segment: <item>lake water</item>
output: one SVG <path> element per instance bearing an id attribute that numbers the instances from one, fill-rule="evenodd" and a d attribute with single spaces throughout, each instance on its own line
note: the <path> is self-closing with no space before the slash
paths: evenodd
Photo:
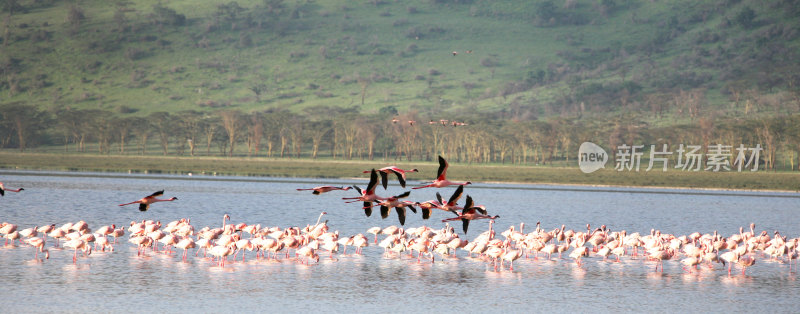
<path id="1" fill-rule="evenodd" d="M 183 263 L 179 254 L 167 255 L 149 252 L 146 257 L 137 257 L 135 246 L 127 242 L 127 234 L 112 253 L 96 251 L 72 264 L 72 251 L 53 248 L 49 238 L 50 259 L 40 262 L 33 259 L 34 249 L 25 245 L 0 248 L 0 281 L 5 285 L 3 312 L 188 312 L 299 311 L 412 312 L 542 312 L 546 311 L 647 312 L 797 312 L 796 301 L 800 293 L 800 283 L 787 264 L 761 256 L 743 277 L 736 267 L 732 277 L 720 266 L 690 274 L 684 272 L 678 260 L 665 261 L 663 273 L 653 272 L 654 262 L 625 258 L 621 263 L 607 262 L 596 256 L 587 257 L 580 268 L 568 257 L 551 261 L 520 258 L 511 270 L 494 271 L 487 261 L 465 257 L 461 250 L 455 258 L 418 263 L 414 257 L 386 258 L 378 246 L 365 247 L 363 255 L 341 254 L 334 261 L 322 252 L 320 262 L 306 267 L 290 260 L 258 262 L 250 252 L 246 262 L 238 261 L 219 268 L 214 262 L 192 255 Z M 367 232 L 368 227 L 398 224 L 395 213 L 383 221 L 377 212 L 366 218 L 358 203 L 346 204 L 340 198 L 355 196 L 355 191 L 335 191 L 317 196 L 294 189 L 322 185 L 366 185 L 366 180 L 325 180 L 281 178 L 1 171 L 0 178 L 9 188 L 24 187 L 25 191 L 0 197 L 0 219 L 23 228 L 84 220 L 94 229 L 113 223 L 124 226 L 147 218 L 165 223 L 188 217 L 196 228 L 221 226 L 224 213 L 232 216 L 232 222 L 284 227 L 312 225 L 323 210 L 329 226 L 344 236 Z M 568 229 L 585 230 L 587 224 L 648 234 L 651 228 L 678 235 L 719 232 L 726 236 L 755 221 L 757 230 L 778 231 L 791 238 L 800 235 L 800 197 L 797 193 L 708 191 L 499 184 L 474 184 L 464 189 L 477 203 L 486 205 L 490 213 L 500 215 L 494 226 L 498 233 L 523 221 L 530 231 L 538 220 L 547 231 L 565 225 Z M 166 190 L 165 197 L 178 196 L 178 201 L 154 204 L 147 212 L 139 212 L 136 205 L 120 207 L 116 204 L 133 201 L 160 189 Z M 438 229 L 447 213 L 436 210 L 429 221 L 410 213 L 405 228 L 426 225 Z M 448 199 L 454 188 L 413 190 L 409 200 L 422 201 L 433 199 L 438 190 Z M 467 240 L 489 228 L 485 220 L 471 223 Z M 400 195 L 404 190 L 391 180 L 388 192 L 378 187 L 378 195 Z M 409 180 L 409 188 L 420 182 Z"/>

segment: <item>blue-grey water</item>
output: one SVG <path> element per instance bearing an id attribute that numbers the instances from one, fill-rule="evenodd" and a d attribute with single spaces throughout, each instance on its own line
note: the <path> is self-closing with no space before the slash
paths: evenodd
<path id="1" fill-rule="evenodd" d="M 654 263 L 624 258 L 622 263 L 606 262 L 592 255 L 579 267 L 567 257 L 550 261 L 520 258 L 513 269 L 495 272 L 487 262 L 458 253 L 458 258 L 419 263 L 413 257 L 385 258 L 379 246 L 366 247 L 362 255 L 346 254 L 330 260 L 325 252 L 317 265 L 306 266 L 285 259 L 280 262 L 257 260 L 248 252 L 247 261 L 230 263 L 223 268 L 191 253 L 187 262 L 181 262 L 180 254 L 167 255 L 149 252 L 146 257 L 139 257 L 126 235 L 113 252 L 96 251 L 72 264 L 72 251 L 53 248 L 49 238 L 50 259 L 40 262 L 33 259 L 34 249 L 24 245 L 0 247 L 0 281 L 4 285 L 2 313 L 35 312 L 83 313 L 90 312 L 238 312 L 253 311 L 308 312 L 415 312 L 543 312 L 547 311 L 702 312 L 796 312 L 800 284 L 788 264 L 760 257 L 744 276 L 737 272 L 730 276 L 719 266 L 690 274 L 684 272 L 678 260 L 665 261 L 663 273 L 653 272 Z M 0 219 L 23 228 L 84 220 L 94 229 L 113 223 L 122 227 L 147 218 L 165 223 L 187 217 L 196 228 L 221 226 L 223 214 L 230 214 L 232 222 L 284 227 L 312 225 L 323 210 L 330 229 L 345 235 L 364 233 L 370 227 L 398 224 L 394 212 L 384 221 L 377 213 L 365 218 L 359 203 L 345 204 L 340 197 L 356 196 L 356 191 L 335 191 L 317 196 L 294 189 L 322 185 L 366 185 L 365 180 L 325 180 L 281 178 L 1 171 L 0 180 L 10 188 L 26 188 L 22 193 L 7 192 L 0 200 Z M 496 184 L 474 184 L 464 190 L 498 217 L 495 227 L 498 232 L 524 221 L 528 231 L 539 221 L 548 230 L 562 226 L 583 231 L 587 224 L 648 234 L 651 228 L 678 235 L 695 232 L 731 234 L 755 221 L 757 229 L 795 237 L 800 236 L 798 193 L 709 191 Z M 136 205 L 120 207 L 116 204 L 133 201 L 162 188 L 166 197 L 178 196 L 178 201 L 153 204 L 147 212 L 139 212 Z M 440 229 L 448 213 L 437 211 L 427 222 L 409 212 L 406 228 L 424 225 Z M 433 199 L 437 190 L 447 198 L 454 188 L 413 190 L 409 199 L 419 201 Z M 467 240 L 489 228 L 486 220 L 472 222 Z M 386 196 L 404 192 L 393 180 L 387 192 L 378 187 L 378 194 Z M 409 187 L 420 183 L 409 179 Z"/>

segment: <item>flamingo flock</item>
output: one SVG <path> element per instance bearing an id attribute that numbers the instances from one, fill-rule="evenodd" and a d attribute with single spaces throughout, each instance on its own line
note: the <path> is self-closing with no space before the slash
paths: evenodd
<path id="1" fill-rule="evenodd" d="M 231 223 L 230 215 L 223 215 L 221 225 L 196 228 L 188 217 L 163 224 L 153 220 L 132 221 L 123 227 L 112 224 L 102 226 L 93 231 L 85 221 L 35 226 L 21 229 L 15 224 L 4 222 L 0 225 L 0 234 L 5 240 L 5 248 L 33 248 L 34 260 L 42 262 L 50 258 L 51 249 L 69 251 L 75 264 L 98 251 L 119 252 L 114 248 L 125 243 L 118 238 L 128 235 L 128 245 L 136 248 L 136 258 L 144 258 L 154 254 L 177 255 L 179 248 L 181 262 L 189 263 L 190 251 L 194 249 L 194 258 L 208 260 L 221 267 L 231 263 L 244 262 L 249 253 L 256 261 L 290 262 L 306 265 L 318 264 L 323 257 L 336 262 L 339 256 L 346 255 L 349 246 L 356 255 L 363 255 L 363 249 L 372 245 L 382 248 L 383 258 L 435 263 L 437 255 L 446 262 L 467 259 L 483 261 L 495 271 L 514 271 L 514 262 L 524 258 L 529 264 L 561 262 L 583 267 L 586 259 L 601 263 L 617 263 L 623 260 L 638 261 L 645 267 L 652 267 L 654 272 L 664 272 L 664 262 L 680 262 L 684 273 L 700 272 L 702 268 L 726 270 L 730 277 L 734 264 L 740 268 L 742 275 L 761 258 L 788 264 L 791 272 L 800 252 L 800 237 L 788 238 L 775 231 L 771 234 L 767 231 L 756 232 L 754 223 L 746 233 L 743 227 L 736 233 L 724 236 L 716 232 L 703 234 L 699 232 L 683 235 L 665 234 L 654 228 L 645 236 L 638 232 L 612 231 L 604 225 L 593 229 L 588 223 L 585 230 L 568 230 L 564 225 L 547 231 L 538 221 L 533 231 L 524 233 L 525 224 L 513 225 L 498 234 L 493 228 L 498 215 L 489 215 L 485 206 L 475 204 L 473 198 L 465 193 L 465 186 L 472 183 L 449 181 L 446 176 L 449 163 L 439 155 L 439 168 L 435 181 L 411 189 L 457 187 L 447 201 L 438 191 L 435 199 L 422 202 L 407 200 L 411 191 L 388 197 L 379 196 L 375 191 L 380 182 L 387 189 L 389 174 L 394 172 L 401 186 L 405 187 L 407 173 L 415 173 L 417 169 L 405 170 L 392 166 L 364 171 L 370 174 L 370 181 L 364 189 L 353 185 L 359 196 L 342 198 L 347 203 L 360 203 L 367 217 L 371 216 L 373 206 L 379 206 L 382 219 L 388 218 L 392 207 L 396 211 L 401 226 L 373 227 L 366 230 L 373 240 L 361 233 L 347 236 L 329 229 L 328 220 L 321 221 L 326 212 L 321 212 L 315 223 L 304 226 L 263 226 L 259 223 Z M 434 208 L 453 215 L 440 221 L 446 224 L 440 229 L 423 226 L 405 229 L 406 208 L 417 214 L 417 207 L 421 209 L 424 221 L 431 217 Z M 160 190 L 136 201 L 119 205 L 139 204 L 139 211 L 146 211 L 151 204 L 177 200 L 177 196 L 159 200 L 165 190 Z M 465 239 L 470 223 L 475 220 L 488 220 L 488 229 L 471 240 Z M 297 188 L 298 191 L 310 190 L 317 195 L 333 191 L 349 191 L 351 187 L 321 186 L 312 188 Z M 463 238 L 449 225 L 450 221 L 462 221 Z M 0 191 L 22 191 L 5 189 L 0 182 Z M 458 204 L 464 194 L 466 199 L 463 205 Z M 457 250 L 466 251 L 459 258 Z"/>
<path id="2" fill-rule="evenodd" d="M 379 246 L 384 259 L 399 259 L 414 263 L 436 263 L 437 255 L 439 261 L 454 262 L 467 259 L 481 261 L 494 271 L 514 271 L 514 263 L 525 259 L 528 267 L 536 267 L 537 263 L 573 263 L 578 267 L 585 267 L 586 259 L 600 263 L 617 263 L 626 260 L 625 265 L 634 265 L 657 272 L 664 272 L 663 263 L 680 263 L 684 272 L 721 271 L 731 276 L 735 264 L 743 274 L 760 259 L 788 265 L 792 272 L 798 258 L 800 237 L 788 238 L 775 231 L 771 235 L 766 231 L 756 232 L 754 223 L 748 232 L 743 231 L 726 236 L 716 233 L 678 235 L 666 234 L 654 229 L 644 236 L 637 232 L 629 234 L 624 230 L 611 232 L 605 225 L 594 229 L 587 224 L 586 230 L 568 230 L 563 226 L 546 231 L 538 222 L 534 231 L 526 233 L 524 222 L 498 233 L 494 228 L 495 220 L 488 219 L 488 229 L 470 240 L 465 239 L 448 224 L 440 229 L 423 226 L 405 229 L 394 225 L 383 228 L 373 227 L 366 230 L 368 237 L 362 233 L 346 236 L 330 229 L 327 221 L 320 221 L 326 213 L 322 212 L 315 223 L 301 227 L 263 227 L 259 224 L 231 223 L 229 214 L 223 216 L 221 225 L 195 228 L 187 217 L 164 224 L 159 221 L 131 221 L 126 228 L 107 225 L 93 231 L 86 222 L 66 223 L 57 228 L 55 224 L 18 229 L 16 225 L 4 221 L 0 226 L 0 233 L 7 240 L 5 248 L 32 248 L 35 260 L 41 262 L 50 258 L 52 249 L 71 253 L 73 263 L 90 258 L 96 251 L 120 252 L 115 247 L 126 244 L 116 238 L 128 235 L 128 245 L 136 248 L 135 258 L 143 258 L 156 254 L 173 255 L 182 262 L 189 263 L 190 251 L 194 250 L 194 258 L 211 261 L 218 267 L 245 261 L 248 254 L 258 262 L 284 262 L 313 265 L 325 259 L 335 262 L 352 247 L 351 254 L 364 255 L 364 247 Z"/>

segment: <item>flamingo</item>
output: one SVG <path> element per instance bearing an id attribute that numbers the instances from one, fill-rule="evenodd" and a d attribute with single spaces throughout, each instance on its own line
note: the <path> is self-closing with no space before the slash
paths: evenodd
<path id="1" fill-rule="evenodd" d="M 442 205 L 438 208 L 450 212 L 456 213 L 457 210 L 461 210 L 465 209 L 456 205 L 458 201 L 463 193 L 464 186 L 460 185 L 455 191 L 452 195 L 450 199 L 445 203 L 441 195 L 437 192 L 436 194 L 438 203 Z M 465 206 L 466 209 L 471 206 Z"/>
<path id="2" fill-rule="evenodd" d="M 44 250 L 45 240 L 44 238 L 35 237 L 31 237 L 31 238 L 26 239 L 23 241 L 29 245 L 30 245 L 36 249 L 35 251 L 35 255 L 34 259 L 38 260 L 38 253 L 40 252 L 44 252 L 46 257 L 44 258 L 49 259 L 49 251 L 45 249 Z"/>
<path id="3" fill-rule="evenodd" d="M 76 263 L 77 259 L 77 254 L 78 250 L 82 250 L 85 255 L 90 255 L 91 253 L 91 246 L 87 245 L 87 242 L 83 240 L 79 239 L 74 239 L 72 240 L 67 241 L 62 245 L 65 247 L 72 248 L 74 249 L 73 262 L 74 263 Z"/>
<path id="4" fill-rule="evenodd" d="M 226 246 L 218 245 L 211 248 L 208 253 L 218 258 L 218 265 L 224 268 L 226 258 L 234 252 L 233 246 L 236 244 L 227 245 Z"/>
<path id="5" fill-rule="evenodd" d="M 413 205 L 416 203 L 409 201 L 401 201 L 398 199 L 404 198 L 410 195 L 410 191 L 406 192 L 396 196 L 393 196 L 379 202 L 378 205 L 380 205 L 381 217 L 384 219 L 388 217 L 389 212 L 390 208 L 394 208 L 398 214 L 398 218 L 401 225 L 404 225 L 406 217 L 406 213 L 405 208 L 408 207 L 415 213 L 417 212 Z"/>
<path id="6" fill-rule="evenodd" d="M 432 187 L 440 188 L 453 185 L 467 185 L 472 183 L 468 181 L 466 182 L 453 182 L 446 179 L 446 174 L 448 166 L 449 166 L 447 162 L 442 156 L 438 156 L 439 163 L 440 165 L 438 169 L 437 178 L 431 183 L 427 185 L 411 188 L 414 189 L 419 189 L 423 188 Z"/>
<path id="7" fill-rule="evenodd" d="M 168 199 L 161 199 L 155 198 L 164 194 L 164 190 L 161 190 L 154 193 L 139 200 L 133 202 L 122 204 L 117 205 L 119 206 L 123 206 L 138 203 L 140 211 L 145 211 L 149 209 L 150 204 L 158 202 L 171 201 L 177 200 L 177 197 L 173 197 Z"/>
<path id="8" fill-rule="evenodd" d="M 347 203 L 351 203 L 361 201 L 363 202 L 363 206 L 366 216 L 369 217 L 372 212 L 372 202 L 380 201 L 388 198 L 377 196 L 374 191 L 376 187 L 378 182 L 378 177 L 376 169 L 372 169 L 370 176 L 370 180 L 365 190 L 361 190 L 358 186 L 352 186 L 361 194 L 359 197 L 355 197 L 341 198 L 344 200 L 353 200 L 344 202 Z"/>
<path id="9" fill-rule="evenodd" d="M 316 186 L 318 187 L 310 188 L 299 188 L 295 190 L 300 191 L 313 190 L 312 194 L 317 195 L 335 190 L 339 190 L 346 191 L 352 188 L 353 187 L 344 187 L 338 186 L 340 187 L 330 186 Z"/>
<path id="10" fill-rule="evenodd" d="M 396 166 L 389 166 L 376 170 L 380 173 L 384 189 L 388 189 L 388 174 L 393 173 L 397 176 L 398 180 L 404 189 L 406 185 L 406 173 L 411 172 L 418 172 L 418 169 L 414 169 L 406 170 L 400 168 Z M 363 173 L 368 173 L 371 171 L 363 171 Z"/>
<path id="11" fill-rule="evenodd" d="M 426 220 L 430 218 L 431 213 L 432 209 L 436 208 L 440 208 L 443 206 L 442 205 L 439 201 L 435 200 L 431 200 L 420 203 L 420 202 L 415 203 L 416 206 L 420 207 L 420 208 L 422 212 L 422 218 Z"/>
<path id="12" fill-rule="evenodd" d="M 303 246 L 305 247 L 300 248 L 295 252 L 297 253 L 295 254 L 306 258 L 304 263 L 301 259 L 301 264 L 303 264 L 310 265 L 310 261 L 311 259 L 315 260 L 315 262 L 319 263 L 319 257 L 316 253 L 314 249 L 308 246 Z"/>
<path id="13" fill-rule="evenodd" d="M 579 268 L 582 264 L 582 257 L 587 256 L 589 256 L 589 248 L 581 245 L 573 250 L 569 255 L 569 257 L 575 259 L 576 262 Z"/>
<path id="14" fill-rule="evenodd" d="M 745 272 L 747 268 L 755 264 L 755 259 L 754 257 L 749 255 L 745 255 L 738 258 L 737 262 L 742 268 L 742 275 L 745 275 Z"/>
<path id="15" fill-rule="evenodd" d="M 444 219 L 442 222 L 461 220 L 462 222 L 462 229 L 466 235 L 468 228 L 470 220 L 483 219 L 488 219 L 493 220 L 500 217 L 499 215 L 491 216 L 488 215 L 487 212 L 483 206 L 472 206 L 473 202 L 471 197 L 468 194 L 466 203 L 461 213 L 453 212 L 458 217 Z"/>
<path id="16" fill-rule="evenodd" d="M 513 271 L 513 261 L 516 260 L 521 257 L 523 251 L 519 250 L 505 250 L 503 254 L 501 256 L 501 269 L 502 267 L 502 261 L 508 261 L 510 266 L 509 270 Z"/>
<path id="17" fill-rule="evenodd" d="M 376 244 L 378 243 L 377 238 L 378 238 L 378 234 L 381 233 L 382 229 L 381 227 L 375 226 L 376 227 L 372 227 L 367 230 L 367 233 L 374 234 L 374 243 Z"/>
<path id="18" fill-rule="evenodd" d="M 1 181 L 0 184 L 0 196 L 4 196 L 5 195 L 5 191 L 14 192 L 20 192 L 24 190 L 24 188 L 13 189 L 5 188 L 4 184 Z"/>
<path id="19" fill-rule="evenodd" d="M 186 237 L 179 241 L 175 246 L 176 247 L 184 250 L 182 257 L 182 260 L 185 262 L 187 258 L 187 253 L 188 249 L 197 247 L 196 246 L 196 244 L 192 238 L 188 237 Z"/>

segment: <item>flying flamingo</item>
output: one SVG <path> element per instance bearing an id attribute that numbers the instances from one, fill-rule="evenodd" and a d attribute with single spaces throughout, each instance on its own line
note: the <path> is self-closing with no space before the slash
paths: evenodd
<path id="1" fill-rule="evenodd" d="M 443 204 L 439 208 L 443 210 L 452 212 L 457 214 L 457 211 L 460 210 L 471 207 L 471 205 L 463 208 L 456 205 L 463 193 L 464 186 L 460 184 L 447 202 L 445 202 L 441 195 L 437 192 L 436 194 L 439 204 Z"/>
<path id="2" fill-rule="evenodd" d="M 437 178 L 431 183 L 427 185 L 411 188 L 414 189 L 419 189 L 423 188 L 432 187 L 440 188 L 453 185 L 467 185 L 472 183 L 468 181 L 466 182 L 453 182 L 446 179 L 446 174 L 448 166 L 449 166 L 447 162 L 442 156 L 438 156 L 439 163 L 440 165 L 438 169 Z"/>
<path id="3" fill-rule="evenodd" d="M 301 188 L 295 189 L 298 191 L 313 190 L 312 194 L 317 195 L 335 190 L 341 190 L 346 191 L 352 188 L 350 187 L 345 187 L 325 186 L 316 186 L 318 187 L 310 188 Z"/>
<path id="4" fill-rule="evenodd" d="M 353 186 L 361 195 L 358 197 L 341 198 L 344 200 L 353 200 L 345 203 L 351 203 L 355 202 L 362 201 L 366 216 L 369 217 L 372 212 L 372 202 L 382 201 L 388 198 L 378 196 L 374 192 L 378 182 L 378 177 L 376 169 L 372 169 L 369 182 L 365 190 L 361 190 L 358 186 Z"/>
<path id="5" fill-rule="evenodd" d="M 390 208 L 395 208 L 401 225 L 405 225 L 404 224 L 406 217 L 406 213 L 405 208 L 408 207 L 415 213 L 417 212 L 414 206 L 412 206 L 416 203 L 409 201 L 401 201 L 400 199 L 406 197 L 410 195 L 410 191 L 406 192 L 397 196 L 393 196 L 379 202 L 378 205 L 380 205 L 381 217 L 384 219 L 388 217 L 389 212 Z"/>
<path id="6" fill-rule="evenodd" d="M 404 189 L 406 185 L 406 178 L 405 174 L 409 172 L 418 172 L 418 169 L 405 170 L 395 166 L 389 166 L 376 170 L 380 173 L 384 189 L 388 189 L 388 174 L 393 173 L 397 176 L 398 180 Z M 368 173 L 371 171 L 363 171 L 363 173 Z"/>
<path id="7" fill-rule="evenodd" d="M 493 220 L 500 217 L 499 215 L 491 216 L 488 215 L 487 212 L 483 206 L 472 206 L 473 202 L 471 197 L 468 194 L 466 203 L 461 213 L 457 213 L 453 211 L 458 217 L 444 219 L 442 222 L 461 220 L 462 222 L 462 229 L 466 235 L 468 228 L 470 220 L 483 219 L 489 219 Z"/>
<path id="8" fill-rule="evenodd" d="M 418 202 L 414 205 L 419 206 L 422 212 L 422 218 L 428 220 L 430 217 L 432 209 L 437 208 L 441 208 L 442 204 L 439 201 L 435 200 L 428 200 L 430 201 L 420 202 L 422 203 Z"/>
<path id="9" fill-rule="evenodd" d="M 177 200 L 177 197 L 173 197 L 168 199 L 161 199 L 155 198 L 164 194 L 164 190 L 161 190 L 154 193 L 139 200 L 133 202 L 122 204 L 117 205 L 119 206 L 123 206 L 138 203 L 140 211 L 145 211 L 149 209 L 150 204 L 158 202 L 171 201 Z"/>
<path id="10" fill-rule="evenodd" d="M 3 183 L 1 181 L 0 184 L 0 196 L 4 196 L 5 192 L 5 191 L 14 192 L 20 192 L 24 190 L 24 188 L 13 189 L 5 188 Z"/>

